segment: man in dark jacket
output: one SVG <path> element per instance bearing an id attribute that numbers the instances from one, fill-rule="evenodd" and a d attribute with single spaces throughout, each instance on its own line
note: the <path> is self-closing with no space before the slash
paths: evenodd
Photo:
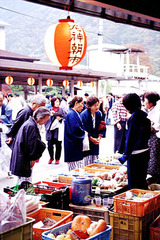
<path id="1" fill-rule="evenodd" d="M 33 115 L 33 112 L 37 109 L 42 106 L 45 106 L 46 102 L 46 97 L 40 94 L 36 94 L 31 100 L 30 104 L 27 105 L 19 111 L 12 127 L 11 128 L 10 132 L 6 135 L 8 135 L 8 139 L 7 139 L 6 143 L 10 145 L 11 149 L 13 148 L 12 144 L 11 144 L 21 126 L 25 121 L 29 119 L 29 117 Z"/>
<path id="2" fill-rule="evenodd" d="M 35 160 L 39 159 L 42 155 L 42 154 L 45 149 L 45 145 L 41 140 L 41 138 L 37 124 L 41 125 L 46 123 L 50 116 L 50 112 L 47 108 L 43 107 L 39 107 L 34 113 L 32 118 L 31 115 L 28 120 L 21 126 L 16 136 L 12 152 L 10 166 L 11 173 L 17 176 L 18 176 L 19 180 L 18 183 L 20 183 L 25 180 L 31 181 L 32 166 L 33 168 L 35 161 Z"/>

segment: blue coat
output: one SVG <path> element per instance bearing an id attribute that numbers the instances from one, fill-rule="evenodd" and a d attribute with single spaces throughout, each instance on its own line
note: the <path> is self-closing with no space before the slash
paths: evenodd
<path id="1" fill-rule="evenodd" d="M 65 162 L 69 162 L 78 161 L 83 159 L 83 151 L 82 153 L 83 146 L 83 142 L 85 131 L 84 132 L 82 121 L 79 114 L 75 111 L 72 109 L 71 108 L 65 119 L 65 123 L 64 140 L 64 152 Z"/>
<path id="2" fill-rule="evenodd" d="M 39 159 L 42 155 L 42 154 L 45 149 L 45 144 L 41 141 L 41 137 L 36 123 L 32 117 L 30 117 L 20 128 L 16 136 L 15 141 L 12 152 L 10 166 L 11 173 L 17 176 L 26 177 L 30 177 L 31 175 L 31 169 L 30 167 L 31 161 Z"/>
<path id="3" fill-rule="evenodd" d="M 138 111 L 133 112 L 130 118 L 128 119 L 127 124 L 128 128 L 126 131 L 126 135 L 125 148 L 123 157 L 127 160 L 131 155 L 133 150 L 140 150 L 149 148 L 148 145 L 148 141 L 150 136 L 151 130 L 151 123 L 149 119 L 147 118 L 147 114 L 143 111 L 142 110 L 138 110 Z"/>
<path id="4" fill-rule="evenodd" d="M 88 133 L 89 138 L 91 136 L 95 138 L 98 138 L 99 134 L 102 134 L 103 137 L 105 135 L 105 131 L 103 131 L 99 132 L 98 130 L 100 122 L 102 119 L 102 115 L 100 111 L 97 111 L 95 114 L 95 128 L 93 128 L 93 123 L 91 114 L 90 109 L 85 109 L 80 115 L 82 119 L 83 124 L 85 131 L 89 132 Z M 98 155 L 99 153 L 99 145 L 96 145 L 94 144 L 90 141 L 89 140 L 90 144 L 90 151 L 88 151 L 87 155 Z"/>
<path id="5" fill-rule="evenodd" d="M 13 123 L 12 120 L 12 109 L 7 105 L 3 104 L 1 109 L 1 113 L 0 118 L 4 124 L 8 127 L 11 127 Z"/>

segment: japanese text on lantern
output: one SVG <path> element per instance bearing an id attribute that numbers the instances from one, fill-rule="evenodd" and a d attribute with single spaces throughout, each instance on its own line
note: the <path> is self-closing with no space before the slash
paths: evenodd
<path id="1" fill-rule="evenodd" d="M 83 31 L 79 26 L 80 25 L 72 24 L 74 25 L 70 25 L 71 37 L 70 42 L 71 40 L 71 48 L 69 60 L 70 62 L 75 63 L 80 60 L 83 53 L 84 44 L 84 40 Z"/>

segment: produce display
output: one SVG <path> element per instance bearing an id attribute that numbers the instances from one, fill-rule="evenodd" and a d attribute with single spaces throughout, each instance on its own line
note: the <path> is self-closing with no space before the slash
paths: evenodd
<path id="1" fill-rule="evenodd" d="M 122 187 L 127 185 L 128 184 L 127 179 L 127 168 L 124 166 L 123 166 L 118 169 L 112 169 L 111 171 L 107 171 L 107 170 L 104 172 L 97 171 L 92 179 L 92 186 L 97 186 L 102 187 L 106 189 L 116 189 L 118 187 Z"/>
<path id="2" fill-rule="evenodd" d="M 118 158 L 122 156 L 122 154 L 118 153 L 117 151 L 115 154 L 109 155 L 105 157 L 101 158 L 100 156 L 99 161 L 102 162 L 111 162 L 120 164 L 120 161 L 119 163 Z"/>
<path id="3" fill-rule="evenodd" d="M 54 225 L 58 222 L 56 220 L 46 217 L 43 221 L 39 221 L 34 224 L 33 227 L 35 228 L 39 227 L 37 228 L 47 228 L 54 227 Z"/>
<path id="4" fill-rule="evenodd" d="M 90 218 L 88 216 L 84 215 L 77 215 L 73 220 L 71 224 L 71 229 L 70 229 L 65 233 L 60 234 L 57 236 L 56 237 L 53 233 L 52 235 L 52 230 L 47 236 L 49 237 L 58 240 L 58 239 L 69 240 L 77 240 L 86 239 L 97 234 L 103 232 L 105 229 L 106 231 L 107 226 L 106 222 L 104 220 L 100 220 L 97 222 L 92 222 Z"/>

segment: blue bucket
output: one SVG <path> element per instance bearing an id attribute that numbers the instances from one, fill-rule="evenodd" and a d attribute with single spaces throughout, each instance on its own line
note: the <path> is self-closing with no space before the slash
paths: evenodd
<path id="1" fill-rule="evenodd" d="M 75 205 L 90 205 L 91 203 L 91 194 L 92 184 L 92 180 L 88 178 L 75 178 L 77 179 L 72 179 L 72 203 Z"/>

